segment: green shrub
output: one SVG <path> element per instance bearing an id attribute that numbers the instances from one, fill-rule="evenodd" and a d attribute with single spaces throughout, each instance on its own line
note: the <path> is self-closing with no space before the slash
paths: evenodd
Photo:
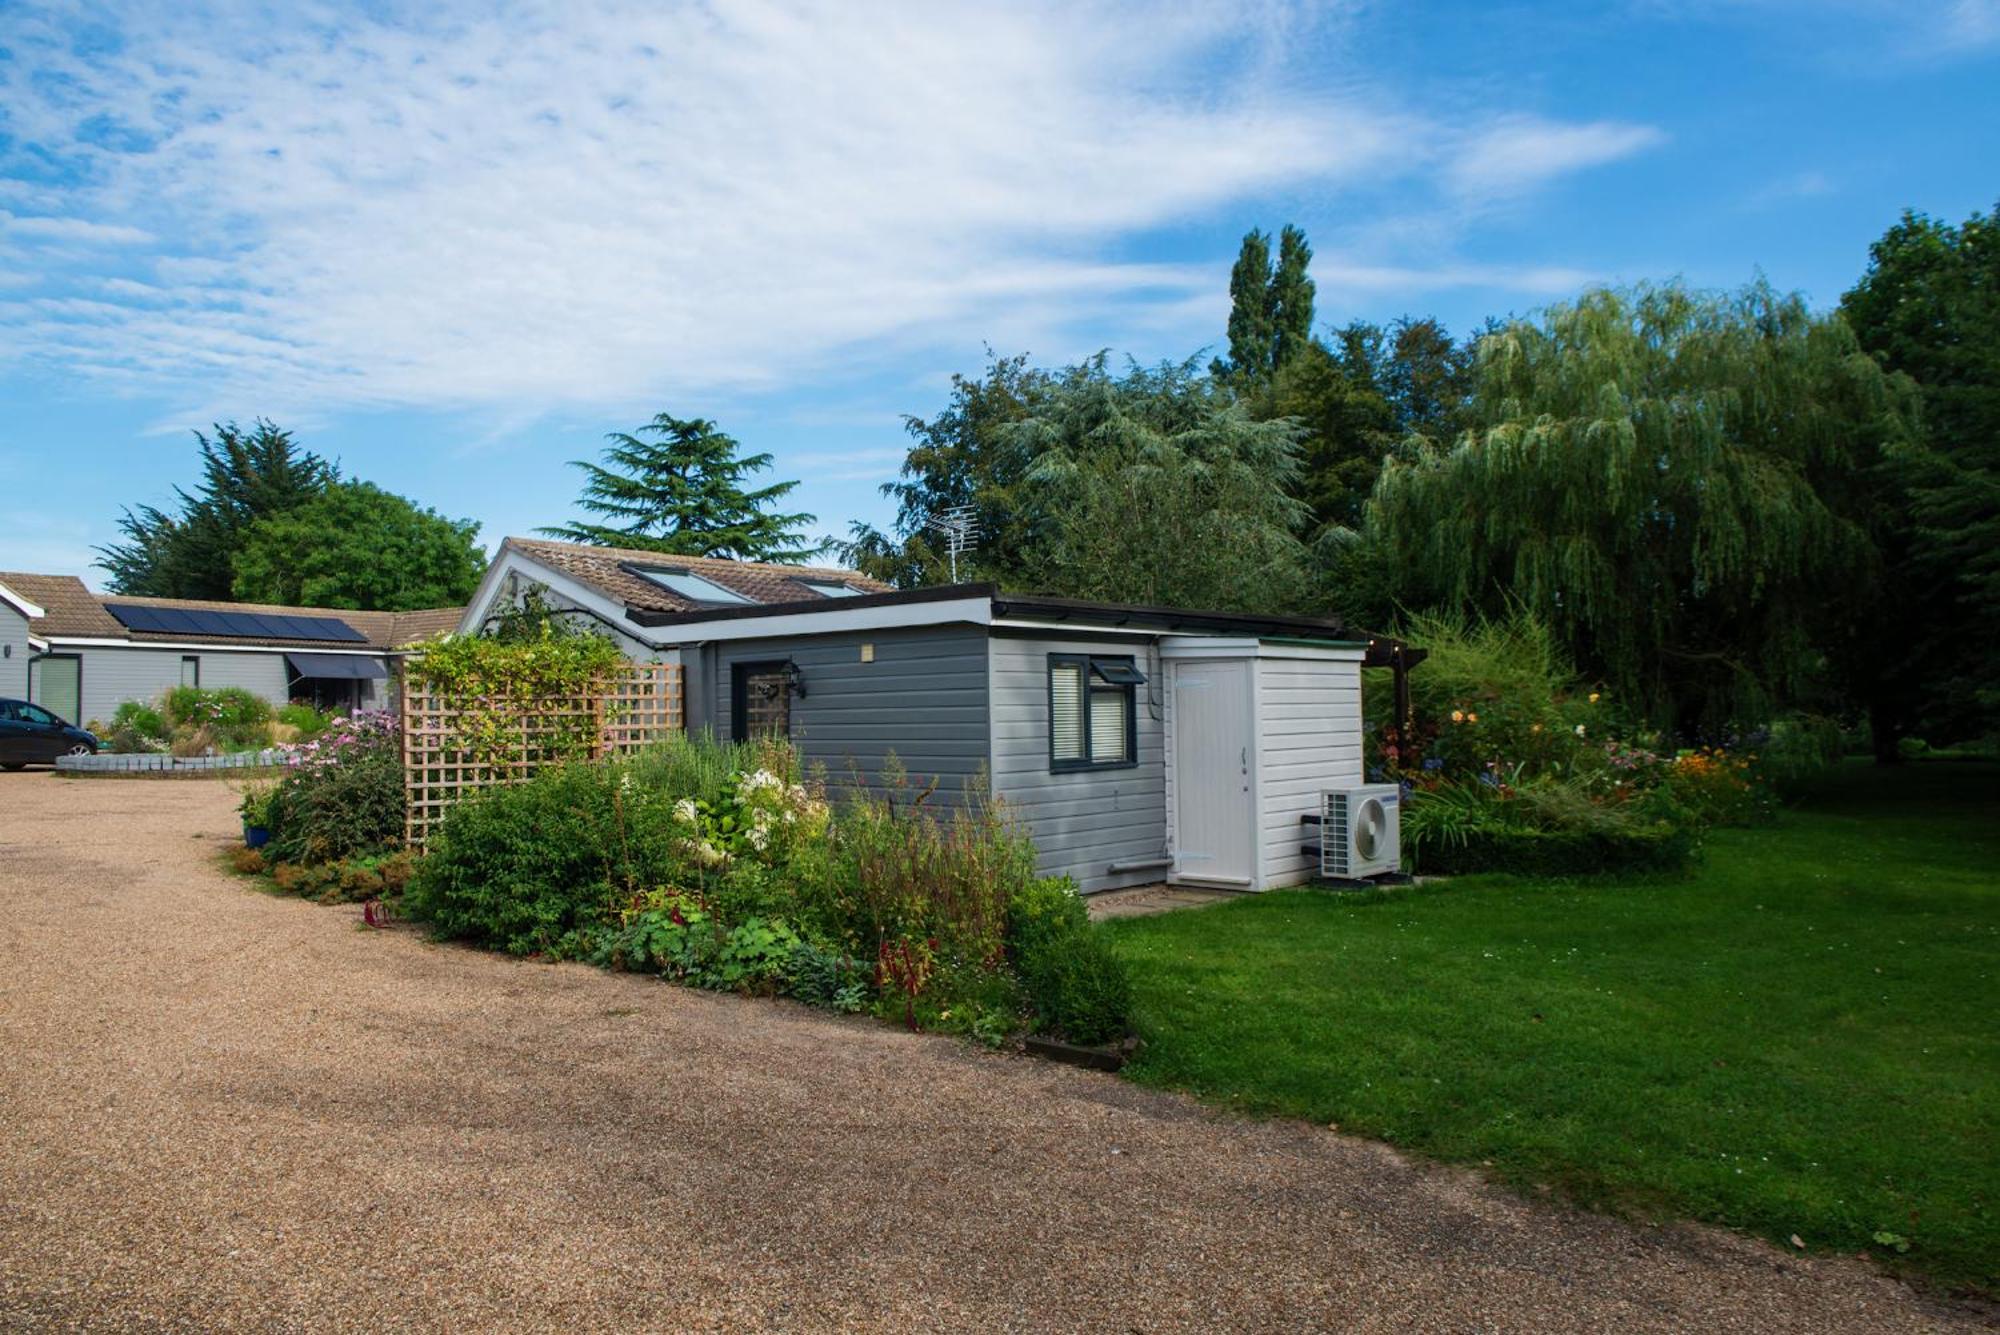
<path id="1" fill-rule="evenodd" d="M 872 970 L 860 961 L 842 952 L 802 939 L 795 948 L 788 966 L 791 996 L 806 1004 L 843 1013 L 855 1013 L 865 1008 L 870 998 Z"/>
<path id="2" fill-rule="evenodd" d="M 159 752 L 167 749 L 172 729 L 160 712 L 138 701 L 125 701 L 120 704 L 108 724 L 93 722 L 89 729 L 99 736 L 106 750 L 117 753 Z"/>
<path id="3" fill-rule="evenodd" d="M 266 806 L 266 825 L 271 830 L 270 855 L 275 861 L 310 865 L 335 862 L 389 851 L 399 846 L 404 835 L 405 805 L 400 733 L 394 716 L 364 713 L 346 721 L 343 730 L 293 752 L 292 763 Z"/>
<path id="4" fill-rule="evenodd" d="M 1622 830 L 1545 830 L 1526 828 L 1495 828 L 1479 830 L 1454 843 L 1432 843 L 1413 852 L 1412 869 L 1425 874 L 1500 872 L 1544 876 L 1639 874 L 1685 870 L 1698 850 L 1698 840 L 1691 830 L 1663 823 Z"/>
<path id="5" fill-rule="evenodd" d="M 1758 779 L 1782 796 L 1795 797 L 1810 789 L 1817 781 L 1839 765 L 1846 751 L 1846 737 L 1838 721 L 1823 716 L 1800 714 L 1773 721 L 1764 737 L 1752 737 L 1747 744 L 1757 756 L 1755 768 Z"/>
<path id="6" fill-rule="evenodd" d="M 1702 823 L 1690 813 L 1674 807 L 1665 792 L 1607 801 L 1587 779 L 1563 780 L 1545 777 L 1514 786 L 1500 781 L 1443 784 L 1413 791 L 1401 807 L 1400 828 L 1406 864 L 1414 871 L 1429 874 L 1505 871 L 1563 875 L 1660 871 L 1685 867 L 1698 847 L 1690 828 Z"/>
<path id="7" fill-rule="evenodd" d="M 946 961 L 992 966 L 1002 962 L 1009 900 L 1034 880 L 1034 847 L 1011 823 L 1003 807 L 976 789 L 948 810 L 929 806 L 932 789 L 913 786 L 892 755 L 884 766 L 884 785 L 875 792 L 858 786 L 845 796 L 834 825 L 830 858 L 816 868 L 823 880 L 805 890 L 817 900 L 810 906 L 828 931 L 856 950 L 876 950 L 884 942 L 921 941 Z"/>
<path id="8" fill-rule="evenodd" d="M 241 687 L 207 688 L 181 686 L 168 689 L 161 698 L 159 713 L 172 735 L 174 754 L 202 754 L 212 750 L 237 751 L 260 748 L 269 744 L 270 705 L 261 697 Z"/>
<path id="9" fill-rule="evenodd" d="M 1038 1030 L 1088 1046 L 1113 1041 L 1127 1032 L 1132 1004 L 1129 974 L 1092 922 L 1073 882 L 1064 877 L 1031 882 L 1014 895 L 1008 909 L 1007 950 L 1037 1020 Z"/>
<path id="10" fill-rule="evenodd" d="M 309 742 L 318 739 L 327 729 L 331 721 L 331 716 L 320 711 L 309 703 L 298 701 L 292 701 L 276 710 L 275 721 L 294 731 L 291 740 L 298 742 Z"/>
<path id="11" fill-rule="evenodd" d="M 429 922 L 437 933 L 517 953 L 586 954 L 617 922 L 618 912 L 654 887 L 679 883 L 689 874 L 669 796 L 621 783 L 618 770 L 602 765 L 578 764 L 547 770 L 518 785 L 491 787 L 454 805 L 435 829 L 407 896 L 406 911 Z"/>

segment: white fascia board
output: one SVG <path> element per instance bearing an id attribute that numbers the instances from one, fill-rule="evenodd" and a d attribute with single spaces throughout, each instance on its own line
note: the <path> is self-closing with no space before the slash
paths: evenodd
<path id="1" fill-rule="evenodd" d="M 3 583 L 0 583 L 0 599 L 17 609 L 23 616 L 32 621 L 42 619 L 48 615 L 44 609 L 13 590 Z"/>
<path id="2" fill-rule="evenodd" d="M 1365 646 L 1329 645 L 1315 645 L 1265 641 L 1260 643 L 1259 657 L 1270 659 L 1293 659 L 1350 662 L 1361 662 L 1365 657 Z"/>
<path id="3" fill-rule="evenodd" d="M 951 624 L 993 625 L 990 597 L 978 596 L 961 599 L 879 605 L 870 607 L 744 617 L 730 617 L 653 627 L 633 627 L 633 634 L 650 637 L 660 647 L 700 643 L 831 634 L 861 630 L 889 630 Z"/>
<path id="4" fill-rule="evenodd" d="M 393 652 L 372 646 L 347 644 L 339 646 L 323 643 L 281 645 L 251 645 L 193 641 L 172 643 L 89 637 L 51 636 L 44 641 L 46 645 L 67 648 L 111 648 L 131 650 L 169 652 L 184 654 L 195 651 L 217 653 L 253 653 L 349 654 L 386 658 Z"/>
<path id="5" fill-rule="evenodd" d="M 1163 658 L 1240 658 L 1256 656 L 1261 642 L 1253 637 L 1176 634 L 1162 638 L 1160 651 Z"/>
<path id="6" fill-rule="evenodd" d="M 1018 619 L 993 620 L 990 625 L 995 629 L 1023 629 L 1048 634 L 1064 634 L 1080 638 L 1107 638 L 1120 636 L 1150 639 L 1163 639 L 1169 633 L 1157 628 L 1104 626 L 1072 621 L 1037 621 Z"/>
<path id="7" fill-rule="evenodd" d="M 1297 644 L 1252 637 L 1177 635 L 1162 640 L 1161 653 L 1164 658 L 1236 658 L 1299 659 L 1346 662 L 1360 662 L 1366 654 L 1363 646 Z"/>
<path id="8" fill-rule="evenodd" d="M 27 640 L 30 651 L 44 653 L 49 652 L 49 642 L 44 638 L 30 635 Z"/>
<path id="9" fill-rule="evenodd" d="M 625 605 L 608 597 L 600 590 L 512 548 L 503 548 L 502 553 L 490 566 L 459 624 L 459 633 L 476 634 L 484 624 L 508 576 L 514 574 L 546 587 L 577 606 L 588 610 L 619 631 L 652 647 L 658 647 L 661 642 L 651 630 L 628 620 Z"/>

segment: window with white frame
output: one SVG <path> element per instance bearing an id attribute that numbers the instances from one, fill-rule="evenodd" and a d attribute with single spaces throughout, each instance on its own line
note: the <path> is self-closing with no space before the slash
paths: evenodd
<path id="1" fill-rule="evenodd" d="M 1049 655 L 1050 767 L 1052 771 L 1131 766 L 1136 764 L 1136 687 L 1147 680 L 1135 667 L 1133 658 L 1074 654 Z"/>

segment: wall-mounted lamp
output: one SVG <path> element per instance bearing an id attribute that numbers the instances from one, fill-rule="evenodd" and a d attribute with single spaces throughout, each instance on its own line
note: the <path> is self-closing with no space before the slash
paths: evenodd
<path id="1" fill-rule="evenodd" d="M 796 662 L 787 664 L 787 671 L 786 680 L 788 689 L 793 696 L 800 699 L 806 698 L 807 692 L 802 670 Z"/>

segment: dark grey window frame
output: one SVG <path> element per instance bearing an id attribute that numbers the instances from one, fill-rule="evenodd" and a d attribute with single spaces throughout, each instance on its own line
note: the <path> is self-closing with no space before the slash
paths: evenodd
<path id="1" fill-rule="evenodd" d="M 1138 671 L 1133 655 L 1098 655 L 1083 653 L 1052 653 L 1048 655 L 1046 690 L 1049 768 L 1051 773 L 1128 769 L 1138 767 L 1136 685 L 1146 679 Z M 1081 759 L 1059 759 L 1055 753 L 1055 712 L 1054 677 L 1057 667 L 1075 667 L 1081 670 L 1080 724 L 1084 755 Z M 1126 734 L 1123 759 L 1099 760 L 1092 757 L 1091 700 L 1094 692 L 1108 688 L 1124 693 Z M 1110 680 L 1098 674 L 1096 686 L 1092 680 L 1098 664 L 1116 670 L 1126 680 Z"/>
<path id="2" fill-rule="evenodd" d="M 181 656 L 182 674 L 182 686 L 190 685 L 197 689 L 201 687 L 201 660 L 199 655 L 185 654 Z M 191 662 L 194 666 L 194 678 L 192 682 L 187 681 L 187 666 Z"/>

